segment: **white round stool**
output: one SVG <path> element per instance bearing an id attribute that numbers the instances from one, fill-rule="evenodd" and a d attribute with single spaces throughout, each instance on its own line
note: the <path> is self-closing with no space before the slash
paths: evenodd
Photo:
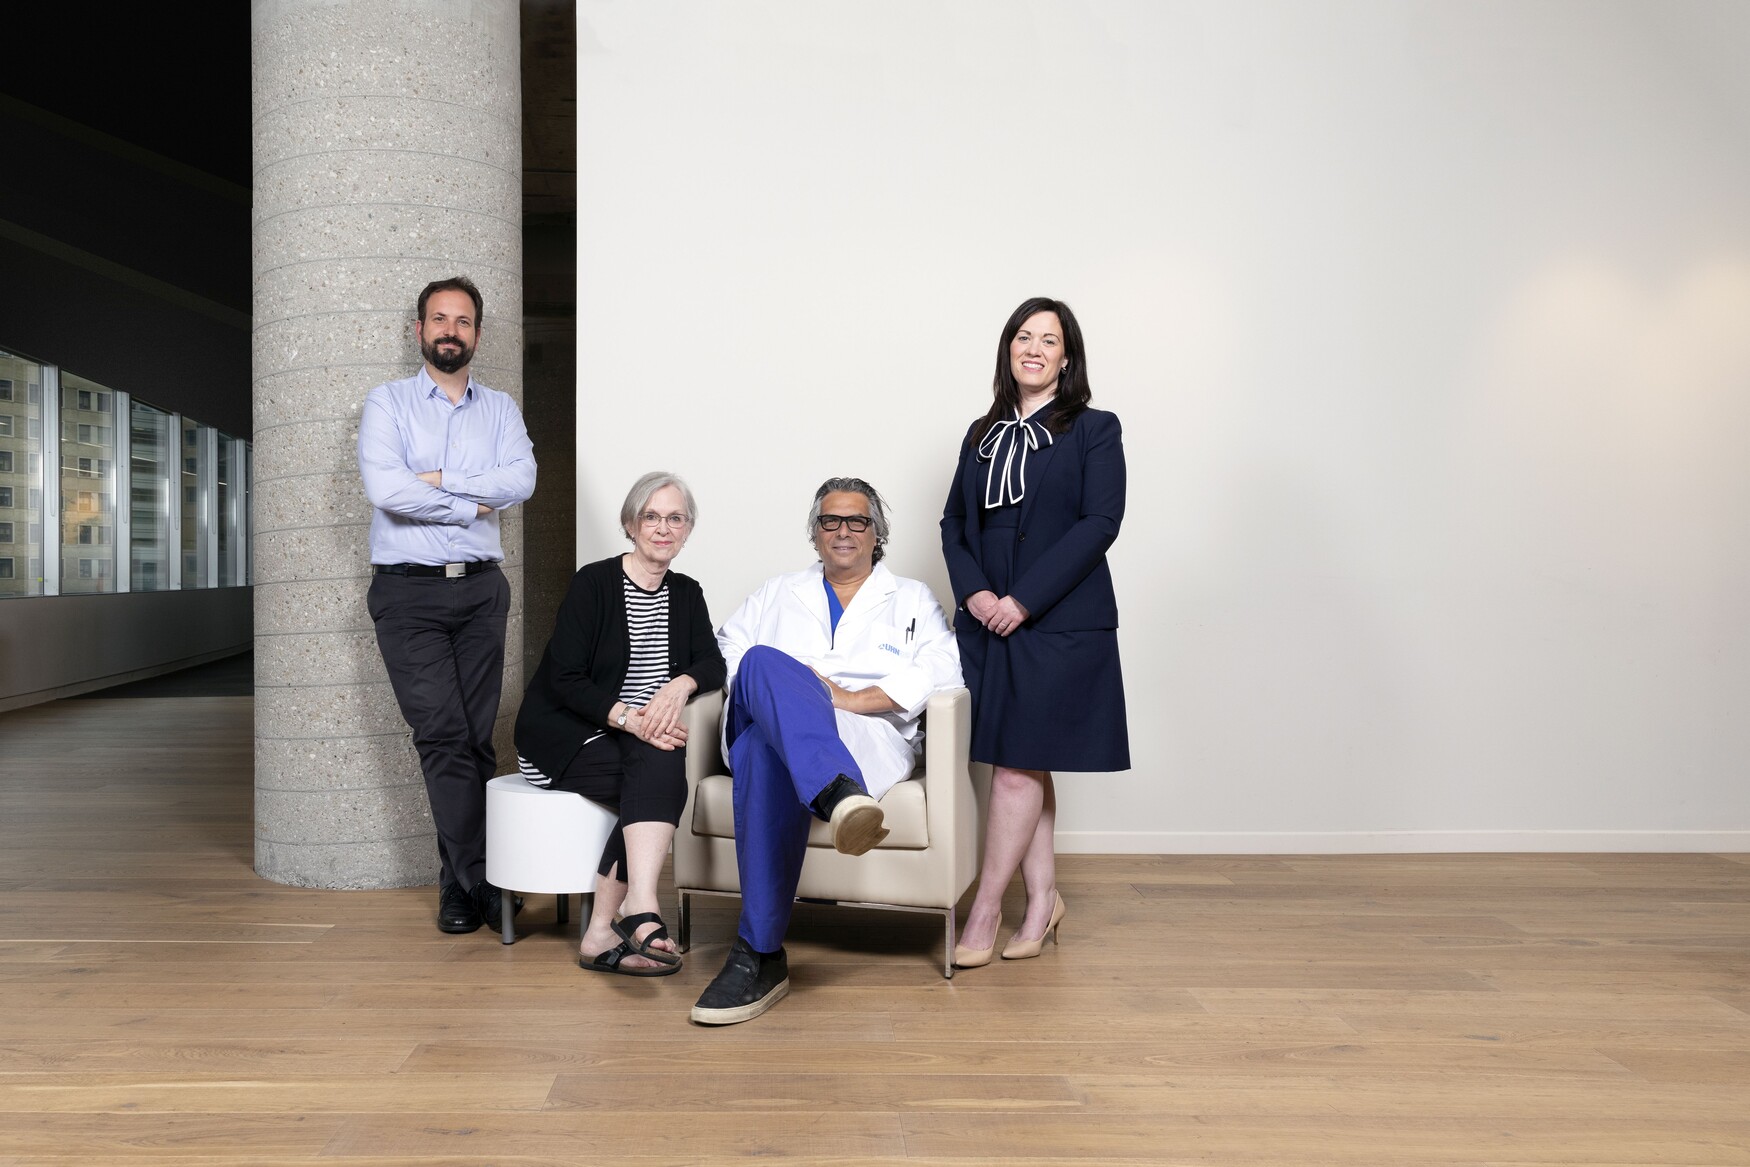
<path id="1" fill-rule="evenodd" d="M 512 893 L 538 893 L 559 895 L 559 921 L 565 923 L 570 892 L 593 893 L 604 846 L 618 818 L 618 812 L 571 792 L 549 790 L 529 784 L 520 773 L 491 778 L 486 790 L 486 879 L 505 894 L 501 939 L 507 945 L 514 942 L 514 909 L 510 899 Z"/>

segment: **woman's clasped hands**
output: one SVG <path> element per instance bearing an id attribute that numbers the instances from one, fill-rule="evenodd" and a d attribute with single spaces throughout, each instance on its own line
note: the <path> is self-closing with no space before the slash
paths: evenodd
<path id="1" fill-rule="evenodd" d="M 1007 637 L 1029 617 L 1029 611 L 1011 595 L 999 598 L 991 591 L 985 590 L 973 594 L 966 600 L 965 607 L 984 627 L 998 636 Z"/>
<path id="2" fill-rule="evenodd" d="M 683 674 L 662 686 L 644 707 L 628 709 L 626 729 L 641 740 L 659 749 L 673 750 L 686 745 L 687 731 L 683 719 L 685 705 L 698 686 L 692 677 Z"/>

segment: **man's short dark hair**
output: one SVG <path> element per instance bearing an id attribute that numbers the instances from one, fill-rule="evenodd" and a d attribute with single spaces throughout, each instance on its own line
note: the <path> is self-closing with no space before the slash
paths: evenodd
<path id="1" fill-rule="evenodd" d="M 474 283 L 465 276 L 458 275 L 429 283 L 420 293 L 417 302 L 417 319 L 424 322 L 428 298 L 434 293 L 447 290 L 461 291 L 470 296 L 474 304 L 475 310 L 474 324 L 477 329 L 483 321 L 483 303 L 481 293 Z"/>

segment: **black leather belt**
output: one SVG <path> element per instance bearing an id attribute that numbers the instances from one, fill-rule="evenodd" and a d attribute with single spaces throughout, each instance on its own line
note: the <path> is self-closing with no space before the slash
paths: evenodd
<path id="1" fill-rule="evenodd" d="M 499 568 L 498 561 L 471 561 L 438 565 L 408 564 L 374 564 L 374 573 L 416 577 L 459 578 Z"/>

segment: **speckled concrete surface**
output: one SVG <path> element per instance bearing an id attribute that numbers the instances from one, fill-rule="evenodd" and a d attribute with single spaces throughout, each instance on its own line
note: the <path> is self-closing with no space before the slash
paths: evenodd
<path id="1" fill-rule="evenodd" d="M 253 5 L 254 283 L 256 758 L 257 870 L 267 878 L 301 886 L 382 887 L 431 882 L 437 875 L 436 848 L 418 763 L 387 681 L 363 600 L 369 580 L 368 507 L 358 480 L 355 453 L 359 407 L 370 386 L 413 373 L 419 360 L 411 329 L 416 293 L 429 280 L 461 272 L 480 285 L 486 306 L 475 377 L 520 400 L 522 387 L 521 87 L 517 4 L 508 0 L 358 0 L 342 5 L 305 0 L 259 0 Z M 505 701 L 494 729 L 508 771 L 509 728 L 522 687 L 521 518 L 513 510 L 501 525 L 513 598 L 507 645 Z"/>

